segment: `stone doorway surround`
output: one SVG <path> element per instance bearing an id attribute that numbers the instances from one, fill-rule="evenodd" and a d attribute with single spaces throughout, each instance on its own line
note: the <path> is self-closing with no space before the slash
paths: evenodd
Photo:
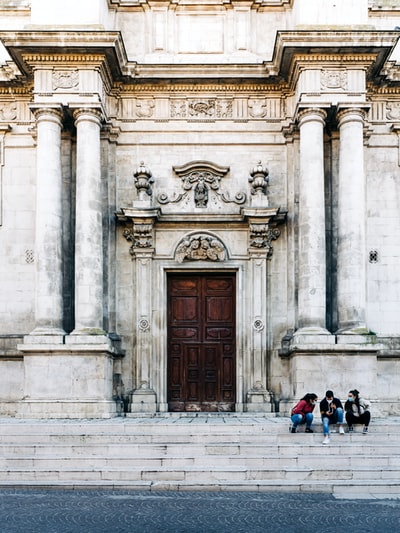
<path id="1" fill-rule="evenodd" d="M 236 411 L 271 412 L 272 406 L 268 383 L 267 326 L 266 322 L 268 301 L 267 288 L 267 263 L 273 252 L 272 241 L 279 237 L 280 231 L 277 226 L 285 220 L 286 213 L 277 208 L 268 206 L 267 189 L 268 170 L 259 163 L 251 172 L 248 178 L 252 193 L 249 206 L 247 192 L 238 192 L 233 199 L 221 184 L 222 178 L 228 174 L 229 169 L 207 161 L 195 161 L 173 169 L 182 182 L 182 192 L 170 196 L 162 191 L 155 195 L 152 190 L 158 188 L 157 178 L 153 178 L 150 170 L 142 163 L 134 174 L 138 200 L 130 207 L 121 207 L 117 214 L 118 221 L 124 225 L 123 235 L 131 244 L 130 253 L 135 264 L 134 292 L 136 315 L 136 342 L 132 349 L 137 375 L 133 377 L 136 385 L 131 396 L 131 413 L 167 412 L 167 273 L 190 272 L 235 272 L 237 287 L 236 321 L 237 325 L 236 352 Z M 208 243 L 207 251 L 196 245 L 203 241 Z M 206 209 L 208 203 L 216 207 Z"/>

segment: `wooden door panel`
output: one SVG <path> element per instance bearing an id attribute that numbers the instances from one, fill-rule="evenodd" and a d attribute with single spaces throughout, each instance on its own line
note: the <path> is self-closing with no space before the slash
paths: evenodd
<path id="1" fill-rule="evenodd" d="M 197 322 L 199 318 L 198 299 L 194 297 L 176 297 L 176 296 L 171 299 L 171 320 L 174 322 L 188 321 Z"/>
<path id="2" fill-rule="evenodd" d="M 176 274 L 168 277 L 168 397 L 169 409 L 173 411 L 205 411 L 234 410 L 235 396 L 235 275 L 207 274 Z"/>

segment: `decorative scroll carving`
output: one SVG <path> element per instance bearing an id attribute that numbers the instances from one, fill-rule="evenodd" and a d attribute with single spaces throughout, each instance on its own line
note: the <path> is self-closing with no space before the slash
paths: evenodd
<path id="1" fill-rule="evenodd" d="M 220 99 L 216 101 L 216 116 L 219 118 L 231 118 L 233 115 L 233 104 L 232 99 Z"/>
<path id="2" fill-rule="evenodd" d="M 210 99 L 206 100 L 197 100 L 189 102 L 189 115 L 196 117 L 213 117 L 215 114 L 215 99 Z"/>
<path id="3" fill-rule="evenodd" d="M 136 105 L 136 113 L 139 118 L 149 118 L 153 116 L 153 113 L 155 105 L 154 99 L 146 99 L 142 100 L 137 100 Z"/>
<path id="4" fill-rule="evenodd" d="M 215 118 L 213 117 L 222 118 L 231 118 L 233 115 L 233 104 L 232 99 L 172 99 L 170 103 L 170 116 L 173 118 Z"/>
<path id="5" fill-rule="evenodd" d="M 249 115 L 254 118 L 262 118 L 266 116 L 267 112 L 267 107 L 266 100 L 265 98 L 259 99 L 261 98 L 257 98 L 253 99 L 249 99 L 248 104 L 249 111 Z"/>
<path id="6" fill-rule="evenodd" d="M 386 105 L 386 118 L 389 120 L 400 120 L 400 102 L 387 102 Z"/>
<path id="7" fill-rule="evenodd" d="M 186 106 L 186 99 L 172 99 L 170 105 L 170 114 L 172 118 L 185 118 L 187 113 Z"/>
<path id="8" fill-rule="evenodd" d="M 0 103 L 0 120 L 3 121 L 11 121 L 17 118 L 17 106 L 16 102 L 3 102 L 5 103 Z"/>
<path id="9" fill-rule="evenodd" d="M 123 236 L 130 242 L 132 242 L 132 246 L 130 248 L 130 254 L 135 256 L 135 249 L 145 249 L 152 248 L 153 244 L 152 224 L 146 223 L 134 223 L 132 228 L 126 228 L 123 232 Z"/>
<path id="10" fill-rule="evenodd" d="M 185 192 L 174 196 L 173 198 L 169 198 L 168 194 L 164 193 L 159 194 L 157 199 L 160 204 L 177 203 L 186 198 L 189 192 L 193 190 L 193 196 L 195 207 L 200 208 L 206 207 L 211 193 L 226 203 L 230 203 L 243 204 L 246 200 L 246 194 L 241 192 L 237 193 L 233 199 L 226 193 L 220 192 L 220 180 L 229 172 L 229 167 L 222 167 L 206 161 L 195 161 L 182 166 L 173 168 L 176 174 L 181 177 L 182 183 L 182 187 Z"/>
<path id="11" fill-rule="evenodd" d="M 273 248 L 271 244 L 272 241 L 277 239 L 280 235 L 280 230 L 275 227 L 271 228 L 268 223 L 250 223 L 250 247 L 260 249 L 267 249 L 267 258 L 270 259 L 273 253 Z"/>
<path id="12" fill-rule="evenodd" d="M 321 90 L 331 89 L 335 90 L 340 89 L 347 90 L 347 72 L 345 69 L 339 70 L 327 70 L 323 69 L 321 72 Z"/>
<path id="13" fill-rule="evenodd" d="M 209 235 L 203 234 L 199 234 L 183 239 L 176 248 L 175 258 L 178 263 L 182 263 L 184 261 L 192 261 L 201 260 L 218 262 L 219 261 L 224 261 L 226 257 L 226 249 L 222 242 L 218 239 Z"/>
<path id="14" fill-rule="evenodd" d="M 76 70 L 57 70 L 53 71 L 52 78 L 52 82 L 53 90 L 62 89 L 76 89 L 79 85 L 79 71 L 75 69 Z"/>

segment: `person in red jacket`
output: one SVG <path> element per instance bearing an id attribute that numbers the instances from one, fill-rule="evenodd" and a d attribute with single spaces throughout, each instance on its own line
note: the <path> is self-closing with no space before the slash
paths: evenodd
<path id="1" fill-rule="evenodd" d="M 292 427 L 291 428 L 291 433 L 296 433 L 298 424 L 306 424 L 305 432 L 309 433 L 313 433 L 311 426 L 313 419 L 313 411 L 317 403 L 318 397 L 315 393 L 307 393 L 293 408 L 291 414 Z"/>

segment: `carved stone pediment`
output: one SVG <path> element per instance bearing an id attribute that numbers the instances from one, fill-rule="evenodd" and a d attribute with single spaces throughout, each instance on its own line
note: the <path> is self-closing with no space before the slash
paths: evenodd
<path id="1" fill-rule="evenodd" d="M 158 202 L 162 204 L 186 202 L 196 208 L 205 208 L 210 204 L 223 203 L 235 203 L 239 205 L 244 204 L 247 198 L 245 193 L 239 192 L 232 199 L 229 194 L 221 190 L 221 181 L 229 171 L 229 167 L 223 167 L 207 161 L 193 161 L 181 166 L 175 166 L 173 169 L 176 175 L 181 178 L 182 193 L 176 193 L 171 196 L 167 193 L 160 193 L 157 197 Z"/>

